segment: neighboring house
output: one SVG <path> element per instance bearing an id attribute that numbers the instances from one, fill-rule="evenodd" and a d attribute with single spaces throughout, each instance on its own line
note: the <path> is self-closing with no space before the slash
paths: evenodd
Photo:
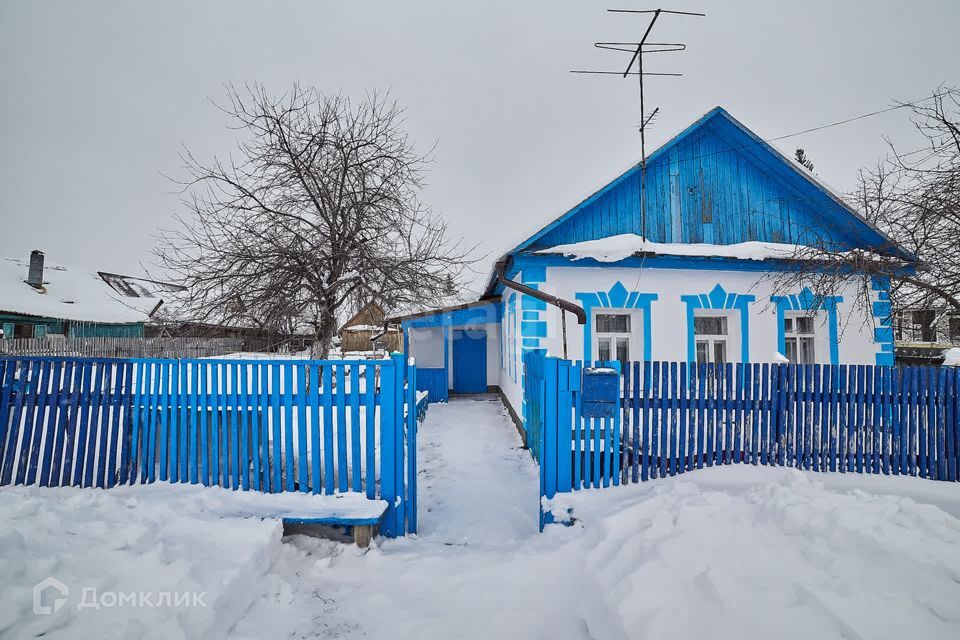
<path id="1" fill-rule="evenodd" d="M 447 391 L 476 392 L 498 387 L 515 414 L 521 414 L 524 351 L 537 349 L 576 360 L 723 362 L 774 362 L 786 359 L 799 363 L 892 365 L 895 358 L 887 282 L 873 280 L 872 310 L 859 311 L 854 283 L 838 294 L 819 301 L 809 290 L 773 291 L 769 275 L 796 266 L 796 247 L 825 241 L 846 248 L 872 248 L 913 263 L 913 259 L 806 170 L 765 142 L 718 106 L 648 156 L 645 180 L 645 220 L 640 219 L 641 168 L 634 166 L 586 199 L 525 238 L 500 258 L 479 302 L 395 318 L 403 327 L 408 353 L 418 360 L 418 386 L 443 399 Z M 525 286 L 582 308 L 585 322 L 580 326 L 571 312 L 562 323 L 560 308 L 519 290 Z"/>
<path id="2" fill-rule="evenodd" d="M 944 308 L 925 308 L 897 311 L 894 317 L 894 333 L 897 359 L 898 363 L 912 365 L 937 365 L 943 361 L 945 351 L 951 347 L 960 346 L 960 312 L 954 312 Z"/>
<path id="3" fill-rule="evenodd" d="M 150 281 L 113 274 L 93 273 L 77 268 L 47 263 L 42 252 L 33 250 L 28 261 L 12 258 L 0 259 L 0 323 L 4 338 L 39 338 L 49 336 L 90 337 L 139 337 L 144 335 L 144 325 L 152 314 L 163 302 L 158 295 L 149 295 L 141 283 Z"/>
<path id="4" fill-rule="evenodd" d="M 341 342 L 340 348 L 343 353 L 369 351 L 375 350 L 398 351 L 402 350 L 401 331 L 396 327 L 390 327 L 386 333 L 383 332 L 385 313 L 381 306 L 372 302 L 364 305 L 356 314 L 340 327 L 338 332 Z M 373 337 L 382 334 L 376 341 L 376 345 L 372 344 Z"/>

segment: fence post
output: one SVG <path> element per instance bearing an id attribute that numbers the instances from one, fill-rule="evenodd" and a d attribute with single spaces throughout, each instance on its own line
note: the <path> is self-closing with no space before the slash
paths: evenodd
<path id="1" fill-rule="evenodd" d="M 406 503 L 405 499 L 404 452 L 405 429 L 404 419 L 405 387 L 405 359 L 402 353 L 395 353 L 390 356 L 394 364 L 394 382 L 396 391 L 395 400 L 395 414 L 394 449 L 395 463 L 394 467 L 396 495 L 396 504 L 394 529 L 395 535 L 403 535 L 405 530 L 405 521 Z"/>
<path id="2" fill-rule="evenodd" d="M 397 492 L 395 481 L 395 433 L 397 429 L 395 409 L 397 391 L 395 383 L 395 374 L 393 370 L 397 365 L 393 360 L 383 360 L 379 366 L 381 384 L 380 407 L 380 498 L 386 502 L 388 506 L 381 524 L 381 533 L 387 537 L 395 537 L 395 515 Z"/>
<path id="3" fill-rule="evenodd" d="M 557 491 L 558 469 L 560 463 L 558 455 L 558 439 L 559 423 L 557 411 L 559 362 L 556 358 L 546 358 L 543 363 L 543 375 L 544 387 L 542 416 L 543 422 L 541 429 L 543 446 L 541 450 L 541 465 L 544 469 L 543 478 L 543 495 L 548 499 L 553 498 Z"/>
<path id="4" fill-rule="evenodd" d="M 417 387 L 416 380 L 417 374 L 414 357 L 407 360 L 408 371 L 407 380 L 407 451 L 408 455 L 407 470 L 407 485 L 406 489 L 407 501 L 406 511 L 407 515 L 407 533 L 417 533 L 417 432 L 418 426 L 417 403 Z"/>

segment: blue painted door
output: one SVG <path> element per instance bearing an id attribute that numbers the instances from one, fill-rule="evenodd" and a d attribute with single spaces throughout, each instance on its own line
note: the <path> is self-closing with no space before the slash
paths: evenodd
<path id="1" fill-rule="evenodd" d="M 453 330 L 453 390 L 457 393 L 483 393 L 487 391 L 486 372 L 486 330 Z"/>

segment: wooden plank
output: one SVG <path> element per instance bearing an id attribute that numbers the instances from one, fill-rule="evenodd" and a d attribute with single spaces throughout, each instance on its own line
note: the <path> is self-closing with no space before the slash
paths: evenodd
<path id="1" fill-rule="evenodd" d="M 247 373 L 249 377 L 248 388 L 248 401 L 249 405 L 248 418 L 249 423 L 248 450 L 251 469 L 250 474 L 250 485 L 254 491 L 261 491 L 263 486 L 263 469 L 262 462 L 263 458 L 262 437 L 262 415 L 263 397 L 261 385 L 263 366 L 255 362 L 250 364 Z"/>
<path id="2" fill-rule="evenodd" d="M 678 417 L 677 413 L 678 407 L 679 386 L 677 362 L 670 362 L 668 368 L 664 371 L 668 378 L 666 387 L 667 389 L 666 406 L 669 418 L 668 427 L 668 447 L 666 452 L 667 456 L 668 472 L 669 476 L 675 476 L 677 472 L 678 456 Z"/>
<path id="3" fill-rule="evenodd" d="M 200 364 L 197 360 L 187 364 L 189 377 L 187 399 L 189 421 L 188 426 L 188 434 L 187 465 L 188 473 L 186 479 L 192 484 L 199 484 L 198 450 L 199 446 L 199 422 L 200 404 L 199 400 Z"/>
<path id="4" fill-rule="evenodd" d="M 922 424 L 924 408 L 924 395 L 926 391 L 924 369 L 920 367 L 915 367 L 911 385 L 910 430 L 910 448 L 913 455 L 911 466 L 911 475 L 922 477 L 925 464 L 925 453 L 923 445 L 923 435 Z"/>
<path id="5" fill-rule="evenodd" d="M 25 466 L 26 472 L 24 484 L 31 485 L 36 484 L 37 469 L 40 451 L 47 432 L 47 416 L 50 399 L 50 385 L 53 372 L 53 361 L 43 361 L 41 365 L 38 385 L 34 393 L 36 406 L 34 412 L 29 417 L 33 423 L 33 432 L 28 445 L 25 437 L 23 451 L 27 453 Z"/>
<path id="6" fill-rule="evenodd" d="M 716 407 L 717 379 L 714 365 L 710 363 L 702 363 L 700 369 L 705 381 L 703 401 L 706 415 L 705 426 L 706 433 L 705 438 L 706 445 L 705 454 L 707 466 L 713 466 L 716 462 Z"/>
<path id="7" fill-rule="evenodd" d="M 19 364 L 20 376 L 16 381 L 15 386 L 12 392 L 14 397 L 13 408 L 11 415 L 6 447 L 4 451 L 3 470 L 0 480 L 0 485 L 9 485 L 15 478 L 13 472 L 18 460 L 17 449 L 20 445 L 21 435 L 24 430 L 24 405 L 27 401 L 27 397 L 30 392 L 29 382 L 37 366 L 37 362 L 32 360 L 21 360 Z"/>
<path id="8" fill-rule="evenodd" d="M 39 360 L 33 360 L 30 365 L 29 374 L 24 391 L 25 398 L 20 413 L 20 418 L 22 422 L 20 426 L 21 438 L 15 459 L 16 471 L 14 478 L 14 484 L 20 485 L 25 483 L 27 469 L 29 464 L 29 457 L 33 435 L 36 430 L 36 407 L 47 362 Z"/>
<path id="9" fill-rule="evenodd" d="M 44 425 L 43 454 L 40 458 L 38 469 L 36 463 L 30 464 L 36 471 L 32 479 L 28 475 L 27 484 L 37 483 L 42 487 L 48 486 L 50 478 L 50 465 L 54 449 L 54 443 L 57 439 L 61 405 L 60 399 L 63 388 L 63 376 L 66 363 L 58 360 L 53 363 L 53 368 L 50 379 L 50 393 L 47 405 L 47 419 L 40 423 Z M 36 451 L 40 451 L 39 445 Z M 68 387 L 65 391 L 70 392 Z"/>
<path id="10" fill-rule="evenodd" d="M 693 468 L 692 459 L 693 441 L 691 423 L 689 413 L 689 394 L 691 381 L 688 374 L 689 366 L 687 362 L 679 362 L 679 387 L 680 391 L 679 406 L 680 442 L 679 471 L 683 472 Z"/>
<path id="11" fill-rule="evenodd" d="M 407 369 L 407 439 L 406 448 L 409 455 L 407 467 L 407 502 L 406 506 L 407 526 L 407 533 L 416 533 L 418 529 L 417 470 L 417 436 L 418 426 L 417 403 L 417 370 L 412 360 L 406 361 Z M 569 411 L 566 415 L 569 421 Z"/>
<path id="12" fill-rule="evenodd" d="M 631 362 L 633 373 L 631 403 L 632 421 L 632 428 L 631 432 L 632 440 L 632 463 L 631 478 L 633 483 L 638 483 L 640 479 L 641 443 L 640 433 L 641 429 L 641 399 L 640 395 L 641 383 L 641 362 Z M 579 406 L 578 404 L 577 413 L 578 425 L 579 423 Z M 575 458 L 578 462 L 579 457 Z"/>
<path id="13" fill-rule="evenodd" d="M 73 361 L 66 361 L 63 366 L 57 399 L 56 421 L 53 425 L 53 437 L 51 441 L 52 446 L 49 450 L 49 460 L 44 464 L 44 469 L 41 473 L 40 486 L 59 486 L 64 447 L 64 443 L 66 436 L 66 426 L 68 422 L 70 398 L 73 386 L 73 371 L 75 366 Z M 6 427 L 6 416 L 0 418 Z M 7 402 L 6 398 L 3 402 Z"/>
<path id="14" fill-rule="evenodd" d="M 650 453 L 651 457 L 650 464 L 650 478 L 657 478 L 664 477 L 659 468 L 663 461 L 660 450 L 660 444 L 663 421 L 660 412 L 660 408 L 663 395 L 661 385 L 661 363 L 657 361 L 652 363 L 652 379 L 650 399 L 651 414 L 650 419 L 650 430 L 651 436 Z"/>
<path id="15" fill-rule="evenodd" d="M 769 453 L 770 451 L 770 420 L 771 412 L 770 389 L 770 363 L 761 363 L 760 368 L 760 432 L 758 444 L 759 457 L 761 466 L 771 464 Z"/>
<path id="16" fill-rule="evenodd" d="M 179 366 L 179 383 L 178 404 L 174 406 L 179 410 L 180 417 L 178 423 L 177 444 L 179 451 L 178 455 L 177 476 L 181 483 L 189 483 L 189 450 L 190 428 L 189 405 L 190 397 L 189 374 L 190 363 L 184 360 Z"/>
<path id="17" fill-rule="evenodd" d="M 937 472 L 937 396 L 936 398 L 938 380 L 937 367 L 926 367 L 926 400 L 927 398 L 924 426 L 926 437 L 926 470 L 925 477 L 932 479 L 938 479 Z"/>
<path id="18" fill-rule="evenodd" d="M 211 475 L 212 435 L 208 418 L 210 414 L 210 395 L 209 391 L 210 383 L 210 364 L 202 362 L 198 364 L 199 369 L 197 381 L 197 389 L 199 397 L 199 403 L 197 409 L 198 413 L 199 445 L 200 449 L 199 456 L 199 472 L 200 482 L 206 486 L 211 486 Z"/>
<path id="19" fill-rule="evenodd" d="M 351 490 L 357 492 L 363 492 L 362 479 L 361 427 L 360 408 L 360 382 L 358 365 L 350 365 L 350 386 L 351 390 L 350 399 L 350 435 L 351 453 L 350 458 L 352 477 Z M 415 412 L 415 406 L 410 406 L 409 410 Z"/>
<path id="20" fill-rule="evenodd" d="M 134 484 L 138 473 L 140 453 L 140 442 L 142 430 L 142 417 L 140 406 L 143 389 L 142 380 L 144 376 L 143 369 L 143 363 L 135 361 L 128 364 L 128 380 L 124 406 L 125 418 L 122 429 L 120 456 L 121 464 L 118 479 L 118 484 Z"/>
<path id="21" fill-rule="evenodd" d="M 161 481 L 167 480 L 168 448 L 168 432 L 167 427 L 169 400 L 169 389 L 170 363 L 162 362 L 158 364 L 160 380 L 157 403 L 158 420 L 156 436 L 158 449 L 158 458 L 156 463 L 159 468 L 159 477 Z"/>
<path id="22" fill-rule="evenodd" d="M 333 364 L 324 364 L 322 368 L 322 388 L 323 394 L 322 403 L 324 410 L 324 446 L 323 450 L 324 460 L 324 485 L 326 494 L 333 494 L 335 489 L 334 448 L 334 432 L 332 399 L 333 375 Z M 391 419 L 387 413 L 389 406 L 385 407 L 382 403 L 381 408 L 381 481 L 383 482 L 384 474 L 383 469 L 388 463 L 384 460 L 383 451 L 385 444 L 383 439 L 386 432 L 392 434 L 389 428 L 384 426 L 383 422 Z M 381 384 L 385 387 L 389 382 L 383 376 L 386 367 L 381 363 Z"/>
<path id="23" fill-rule="evenodd" d="M 237 369 L 238 402 L 238 420 L 240 432 L 240 450 L 239 454 L 240 464 L 240 487 L 245 491 L 251 488 L 250 470 L 251 466 L 251 431 L 252 427 L 251 406 L 251 387 L 253 372 L 250 365 L 244 363 L 239 365 Z"/>
<path id="24" fill-rule="evenodd" d="M 270 370 L 271 408 L 267 420 L 272 446 L 272 470 L 271 491 L 276 493 L 284 491 L 283 478 L 283 471 L 284 463 L 282 447 L 283 443 L 282 432 L 282 420 L 280 408 L 281 396 L 281 368 L 279 364 L 273 364 Z"/>
<path id="25" fill-rule="evenodd" d="M 377 365 L 367 364 L 364 371 L 365 391 L 364 395 L 366 458 L 366 496 L 371 499 L 375 498 L 376 492 L 376 443 L 377 405 L 376 384 L 378 373 Z M 314 429 L 315 453 L 315 477 L 319 480 L 319 429 Z M 314 412 L 315 424 L 319 423 L 319 407 Z M 416 396 L 416 383 L 412 385 L 415 402 Z M 315 367 L 312 373 L 316 374 Z M 414 405 L 412 411 L 416 410 Z"/>
<path id="26" fill-rule="evenodd" d="M 342 392 L 346 383 L 344 365 L 335 366 L 336 388 L 340 393 L 336 396 L 336 406 L 337 412 L 336 425 L 337 459 L 338 490 L 343 493 L 349 490 L 348 476 L 347 445 L 348 425 L 347 425 L 345 397 Z M 402 425 L 396 425 L 396 429 L 402 428 Z"/>
<path id="27" fill-rule="evenodd" d="M 168 428 L 168 436 L 169 480 L 176 483 L 179 479 L 179 468 L 180 416 L 179 410 L 181 389 L 180 384 L 180 361 L 172 361 L 170 366 L 168 402 L 166 404 L 169 408 L 167 430 Z"/>
<path id="28" fill-rule="evenodd" d="M 97 487 L 104 488 L 114 483 L 108 479 L 108 475 L 115 475 L 117 463 L 116 454 L 117 449 L 115 444 L 121 424 L 120 419 L 120 404 L 124 388 L 125 362 L 118 362 L 112 364 L 112 383 L 109 387 L 109 394 L 104 404 L 104 419 L 101 434 L 99 465 L 96 483 Z M 106 423 L 109 416 L 109 431 Z"/>
<path id="29" fill-rule="evenodd" d="M 108 477 L 108 488 L 118 483 L 125 483 L 129 477 L 131 442 L 131 424 L 134 417 L 134 389 L 136 365 L 134 362 L 125 362 L 124 367 L 123 384 L 121 398 L 119 406 L 119 419 L 118 428 L 114 436 L 114 441 L 112 450 L 114 456 L 119 456 L 119 463 L 118 472 L 113 478 L 113 484 Z"/>
<path id="30" fill-rule="evenodd" d="M 569 492 L 572 487 L 572 468 L 573 432 L 574 427 L 572 420 L 573 410 L 572 406 L 574 393 L 571 389 L 570 379 L 576 370 L 570 361 L 558 361 L 558 377 L 560 382 L 557 392 L 557 492 Z M 619 475 L 615 474 L 613 479 L 615 484 L 619 482 Z"/>
<path id="31" fill-rule="evenodd" d="M 947 368 L 942 367 L 932 370 L 936 378 L 935 396 L 935 420 L 934 429 L 936 453 L 935 462 L 932 469 L 937 480 L 948 480 L 946 448 L 945 408 L 944 397 L 946 390 Z"/>
<path id="32" fill-rule="evenodd" d="M 882 375 L 885 367 L 868 367 L 870 382 L 869 386 L 870 392 L 868 404 L 870 408 L 871 444 L 870 451 L 871 473 L 878 474 L 882 471 L 882 450 L 883 442 L 881 434 L 882 408 Z"/>
<path id="33" fill-rule="evenodd" d="M 641 441 L 642 456 L 641 481 L 646 481 L 653 476 L 651 475 L 652 431 L 651 427 L 652 419 L 652 396 L 651 392 L 652 384 L 652 363 L 646 360 L 643 364 L 643 398 L 644 406 L 642 414 L 643 418 L 642 427 L 642 443 Z"/>
<path id="34" fill-rule="evenodd" d="M 96 394 L 102 385 L 103 367 L 96 366 L 94 362 L 88 362 L 85 366 L 90 368 L 86 379 L 87 385 L 81 389 L 80 406 L 80 417 L 79 428 L 77 432 L 77 446 L 74 461 L 73 486 L 82 487 L 89 487 L 86 473 L 90 456 L 90 433 L 96 429 L 98 418 L 97 412 L 99 408 L 94 406 Z"/>
<path id="35" fill-rule="evenodd" d="M 557 491 L 558 449 L 558 432 L 561 427 L 557 414 L 559 366 L 557 359 L 553 358 L 547 358 L 544 363 L 544 398 L 543 413 L 544 419 L 542 427 L 543 439 L 543 446 L 540 463 L 543 469 L 543 495 L 547 498 L 553 498 Z"/>
<path id="36" fill-rule="evenodd" d="M 904 393 L 907 373 L 905 369 L 894 368 L 891 373 L 891 386 L 892 392 L 891 405 L 892 426 L 893 430 L 891 448 L 892 466 L 894 475 L 906 474 L 906 449 L 903 420 L 904 414 L 902 410 L 906 398 Z"/>
<path id="37" fill-rule="evenodd" d="M 956 460 L 957 462 L 955 430 L 954 426 L 957 420 L 954 399 L 958 391 L 955 385 L 955 370 L 945 369 L 944 374 L 945 380 L 941 398 L 944 409 L 944 454 L 946 465 L 946 480 L 951 481 L 957 481 L 957 476 Z"/>
<path id="38" fill-rule="evenodd" d="M 863 473 L 864 422 L 866 418 L 865 406 L 866 382 L 866 373 L 865 368 L 862 364 L 856 366 L 856 393 L 854 397 L 856 403 L 854 425 L 854 445 L 856 469 L 857 473 Z"/>
<path id="39" fill-rule="evenodd" d="M 271 432 L 270 419 L 271 394 L 270 389 L 270 366 L 262 363 L 257 363 L 259 383 L 258 388 L 258 404 L 259 410 L 257 420 L 259 435 L 260 459 L 261 490 L 265 492 L 272 492 L 272 472 L 270 452 L 270 436 Z"/>
<path id="40" fill-rule="evenodd" d="M 19 365 L 17 360 L 11 359 L 2 359 L 0 363 L 2 367 L 2 374 L 0 374 L 0 484 L 5 484 L 2 480 L 8 449 L 8 437 L 12 432 L 8 427 L 11 421 L 10 411 L 13 388 L 16 380 L 15 375 L 16 370 Z"/>
<path id="41" fill-rule="evenodd" d="M 230 472 L 230 487 L 236 491 L 240 486 L 240 419 L 239 388 L 240 366 L 237 362 L 232 366 L 228 366 L 230 378 L 229 392 L 226 405 L 229 417 L 230 446 L 229 447 L 231 462 L 229 466 Z M 288 417 L 291 410 L 288 407 Z"/>
<path id="42" fill-rule="evenodd" d="M 916 379 L 916 367 L 904 367 L 903 372 L 903 403 L 901 408 L 902 462 L 904 468 L 902 472 L 907 475 L 914 475 L 916 462 L 914 447 L 914 417 L 916 403 L 915 399 Z"/>
<path id="43" fill-rule="evenodd" d="M 156 458 L 158 452 L 157 435 L 159 428 L 159 392 L 162 375 L 162 366 L 160 362 L 152 362 L 146 372 L 149 388 L 146 405 L 147 414 L 145 419 L 146 433 L 143 448 L 146 454 L 141 464 L 141 482 L 153 481 L 155 476 Z"/>

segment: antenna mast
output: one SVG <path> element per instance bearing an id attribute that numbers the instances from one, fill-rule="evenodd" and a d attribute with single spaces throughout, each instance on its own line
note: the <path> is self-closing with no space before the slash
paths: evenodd
<path id="1" fill-rule="evenodd" d="M 659 9 L 649 10 L 607 9 L 611 13 L 636 14 L 653 14 L 639 42 L 594 42 L 595 48 L 622 52 L 633 53 L 624 72 L 595 70 L 574 70 L 570 73 L 587 74 L 620 75 L 624 78 L 635 74 L 639 81 L 640 119 L 639 131 L 641 139 L 641 169 L 640 202 L 641 230 L 643 237 L 647 238 L 645 195 L 646 153 L 645 144 L 645 130 L 659 111 L 659 106 L 647 116 L 645 109 L 644 76 L 667 76 L 680 77 L 681 73 L 644 72 L 644 54 L 679 52 L 687 49 L 684 43 L 656 43 L 647 41 L 658 19 L 663 14 L 705 17 L 705 13 L 700 13 Z M 636 71 L 632 70 L 636 62 Z"/>

